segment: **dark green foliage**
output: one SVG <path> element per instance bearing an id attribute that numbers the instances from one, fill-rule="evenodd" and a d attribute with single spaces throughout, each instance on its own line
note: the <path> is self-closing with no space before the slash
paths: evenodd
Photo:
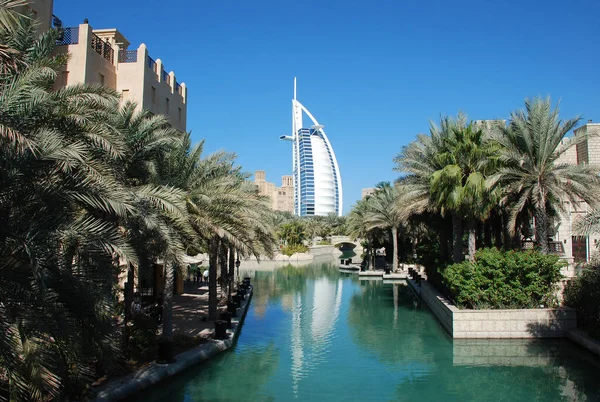
<path id="1" fill-rule="evenodd" d="M 441 257 L 440 244 L 432 239 L 418 244 L 416 248 L 417 256 L 417 261 L 412 260 L 411 263 L 418 263 L 424 266 L 428 282 L 435 287 L 438 291 L 447 296 L 449 295 L 444 280 L 443 273 L 445 268 L 449 263 Z"/>
<path id="2" fill-rule="evenodd" d="M 156 335 L 158 327 L 157 321 L 145 314 L 134 314 L 132 321 L 132 325 L 128 325 L 127 332 L 128 342 L 126 351 L 128 358 L 132 359 L 138 362 L 143 362 L 152 360 L 155 356 L 157 349 L 157 337 Z"/>
<path id="3" fill-rule="evenodd" d="M 473 262 L 464 262 L 448 266 L 443 273 L 444 281 L 448 287 L 456 304 L 460 307 L 477 309 L 484 308 L 536 308 L 542 305 L 547 307 L 556 305 L 555 291 L 557 284 L 561 278 L 559 257 L 552 255 L 545 255 L 535 251 L 501 251 L 492 248 L 478 251 Z"/>
<path id="4" fill-rule="evenodd" d="M 582 273 L 568 283 L 564 292 L 565 300 L 565 304 L 577 309 L 578 319 L 578 325 L 589 332 L 593 336 L 600 339 L 600 267 L 592 267 L 582 271 Z"/>

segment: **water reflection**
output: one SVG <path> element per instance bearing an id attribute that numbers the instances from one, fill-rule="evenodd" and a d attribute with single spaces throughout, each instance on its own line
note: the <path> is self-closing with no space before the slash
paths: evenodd
<path id="1" fill-rule="evenodd" d="M 273 271 L 248 271 L 256 290 L 236 348 L 133 399 L 155 401 L 209 401 L 366 400 L 498 401 L 541 400 L 595 401 L 600 399 L 597 375 L 600 371 L 598 360 L 565 341 L 452 341 L 428 309 L 417 305 L 409 288 L 403 284 L 384 284 L 379 281 L 359 281 L 356 275 L 340 274 L 336 263 L 314 263 L 304 267 L 286 266 Z"/>

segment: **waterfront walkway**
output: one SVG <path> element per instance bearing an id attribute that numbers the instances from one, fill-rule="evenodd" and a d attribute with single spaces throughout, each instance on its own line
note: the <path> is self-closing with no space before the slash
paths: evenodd
<path id="1" fill-rule="evenodd" d="M 173 295 L 173 330 L 175 334 L 183 334 L 189 336 L 207 338 L 211 335 L 214 329 L 214 323 L 208 320 L 208 285 L 204 283 L 202 285 L 187 280 L 184 284 L 184 293 L 180 295 Z M 226 312 L 226 306 L 219 306 L 219 312 Z M 217 291 L 220 295 L 220 286 Z"/>

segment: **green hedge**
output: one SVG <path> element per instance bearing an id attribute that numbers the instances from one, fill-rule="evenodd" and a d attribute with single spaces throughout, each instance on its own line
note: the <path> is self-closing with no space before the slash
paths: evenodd
<path id="1" fill-rule="evenodd" d="M 541 306 L 555 306 L 557 302 L 555 295 L 557 284 L 561 278 L 560 268 L 564 265 L 556 255 L 544 255 L 536 251 L 500 251 L 493 248 L 480 250 L 476 254 L 474 262 L 464 262 L 448 266 L 443 273 L 444 282 L 448 287 L 455 302 L 460 307 L 478 309 L 489 308 L 493 309 L 510 308 L 537 308 Z"/>
<path id="2" fill-rule="evenodd" d="M 575 278 L 570 281 L 567 285 L 564 292 L 565 300 L 565 304 L 576 309 L 578 316 L 578 325 L 589 332 L 593 336 L 600 339 L 600 267 L 592 267 L 584 270 Z"/>
<path id="3" fill-rule="evenodd" d="M 309 249 L 307 246 L 303 245 L 299 244 L 301 245 L 288 245 L 284 246 L 281 250 L 282 253 L 288 256 L 290 256 L 296 253 L 305 253 L 309 251 Z"/>

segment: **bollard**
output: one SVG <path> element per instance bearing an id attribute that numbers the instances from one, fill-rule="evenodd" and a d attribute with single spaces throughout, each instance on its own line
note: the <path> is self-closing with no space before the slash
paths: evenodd
<path id="1" fill-rule="evenodd" d="M 245 298 L 245 296 L 247 293 L 246 289 L 238 289 L 237 294 L 240 295 Z"/>
<path id="2" fill-rule="evenodd" d="M 227 331 L 227 325 L 228 325 L 227 321 L 221 320 L 216 320 L 215 323 L 215 330 L 214 337 L 217 339 L 226 339 L 228 338 Z"/>
<path id="3" fill-rule="evenodd" d="M 162 363 L 171 363 L 175 362 L 173 343 L 161 339 L 158 343 L 158 351 L 157 362 Z"/>
<path id="4" fill-rule="evenodd" d="M 238 306 L 236 303 L 232 302 L 228 303 L 227 304 L 227 312 L 231 314 L 233 318 L 234 317 L 237 317 L 237 310 Z"/>
<path id="5" fill-rule="evenodd" d="M 227 328 L 231 328 L 232 326 L 231 321 L 232 317 L 231 313 L 227 312 L 222 312 L 220 315 L 220 319 L 227 322 Z"/>

